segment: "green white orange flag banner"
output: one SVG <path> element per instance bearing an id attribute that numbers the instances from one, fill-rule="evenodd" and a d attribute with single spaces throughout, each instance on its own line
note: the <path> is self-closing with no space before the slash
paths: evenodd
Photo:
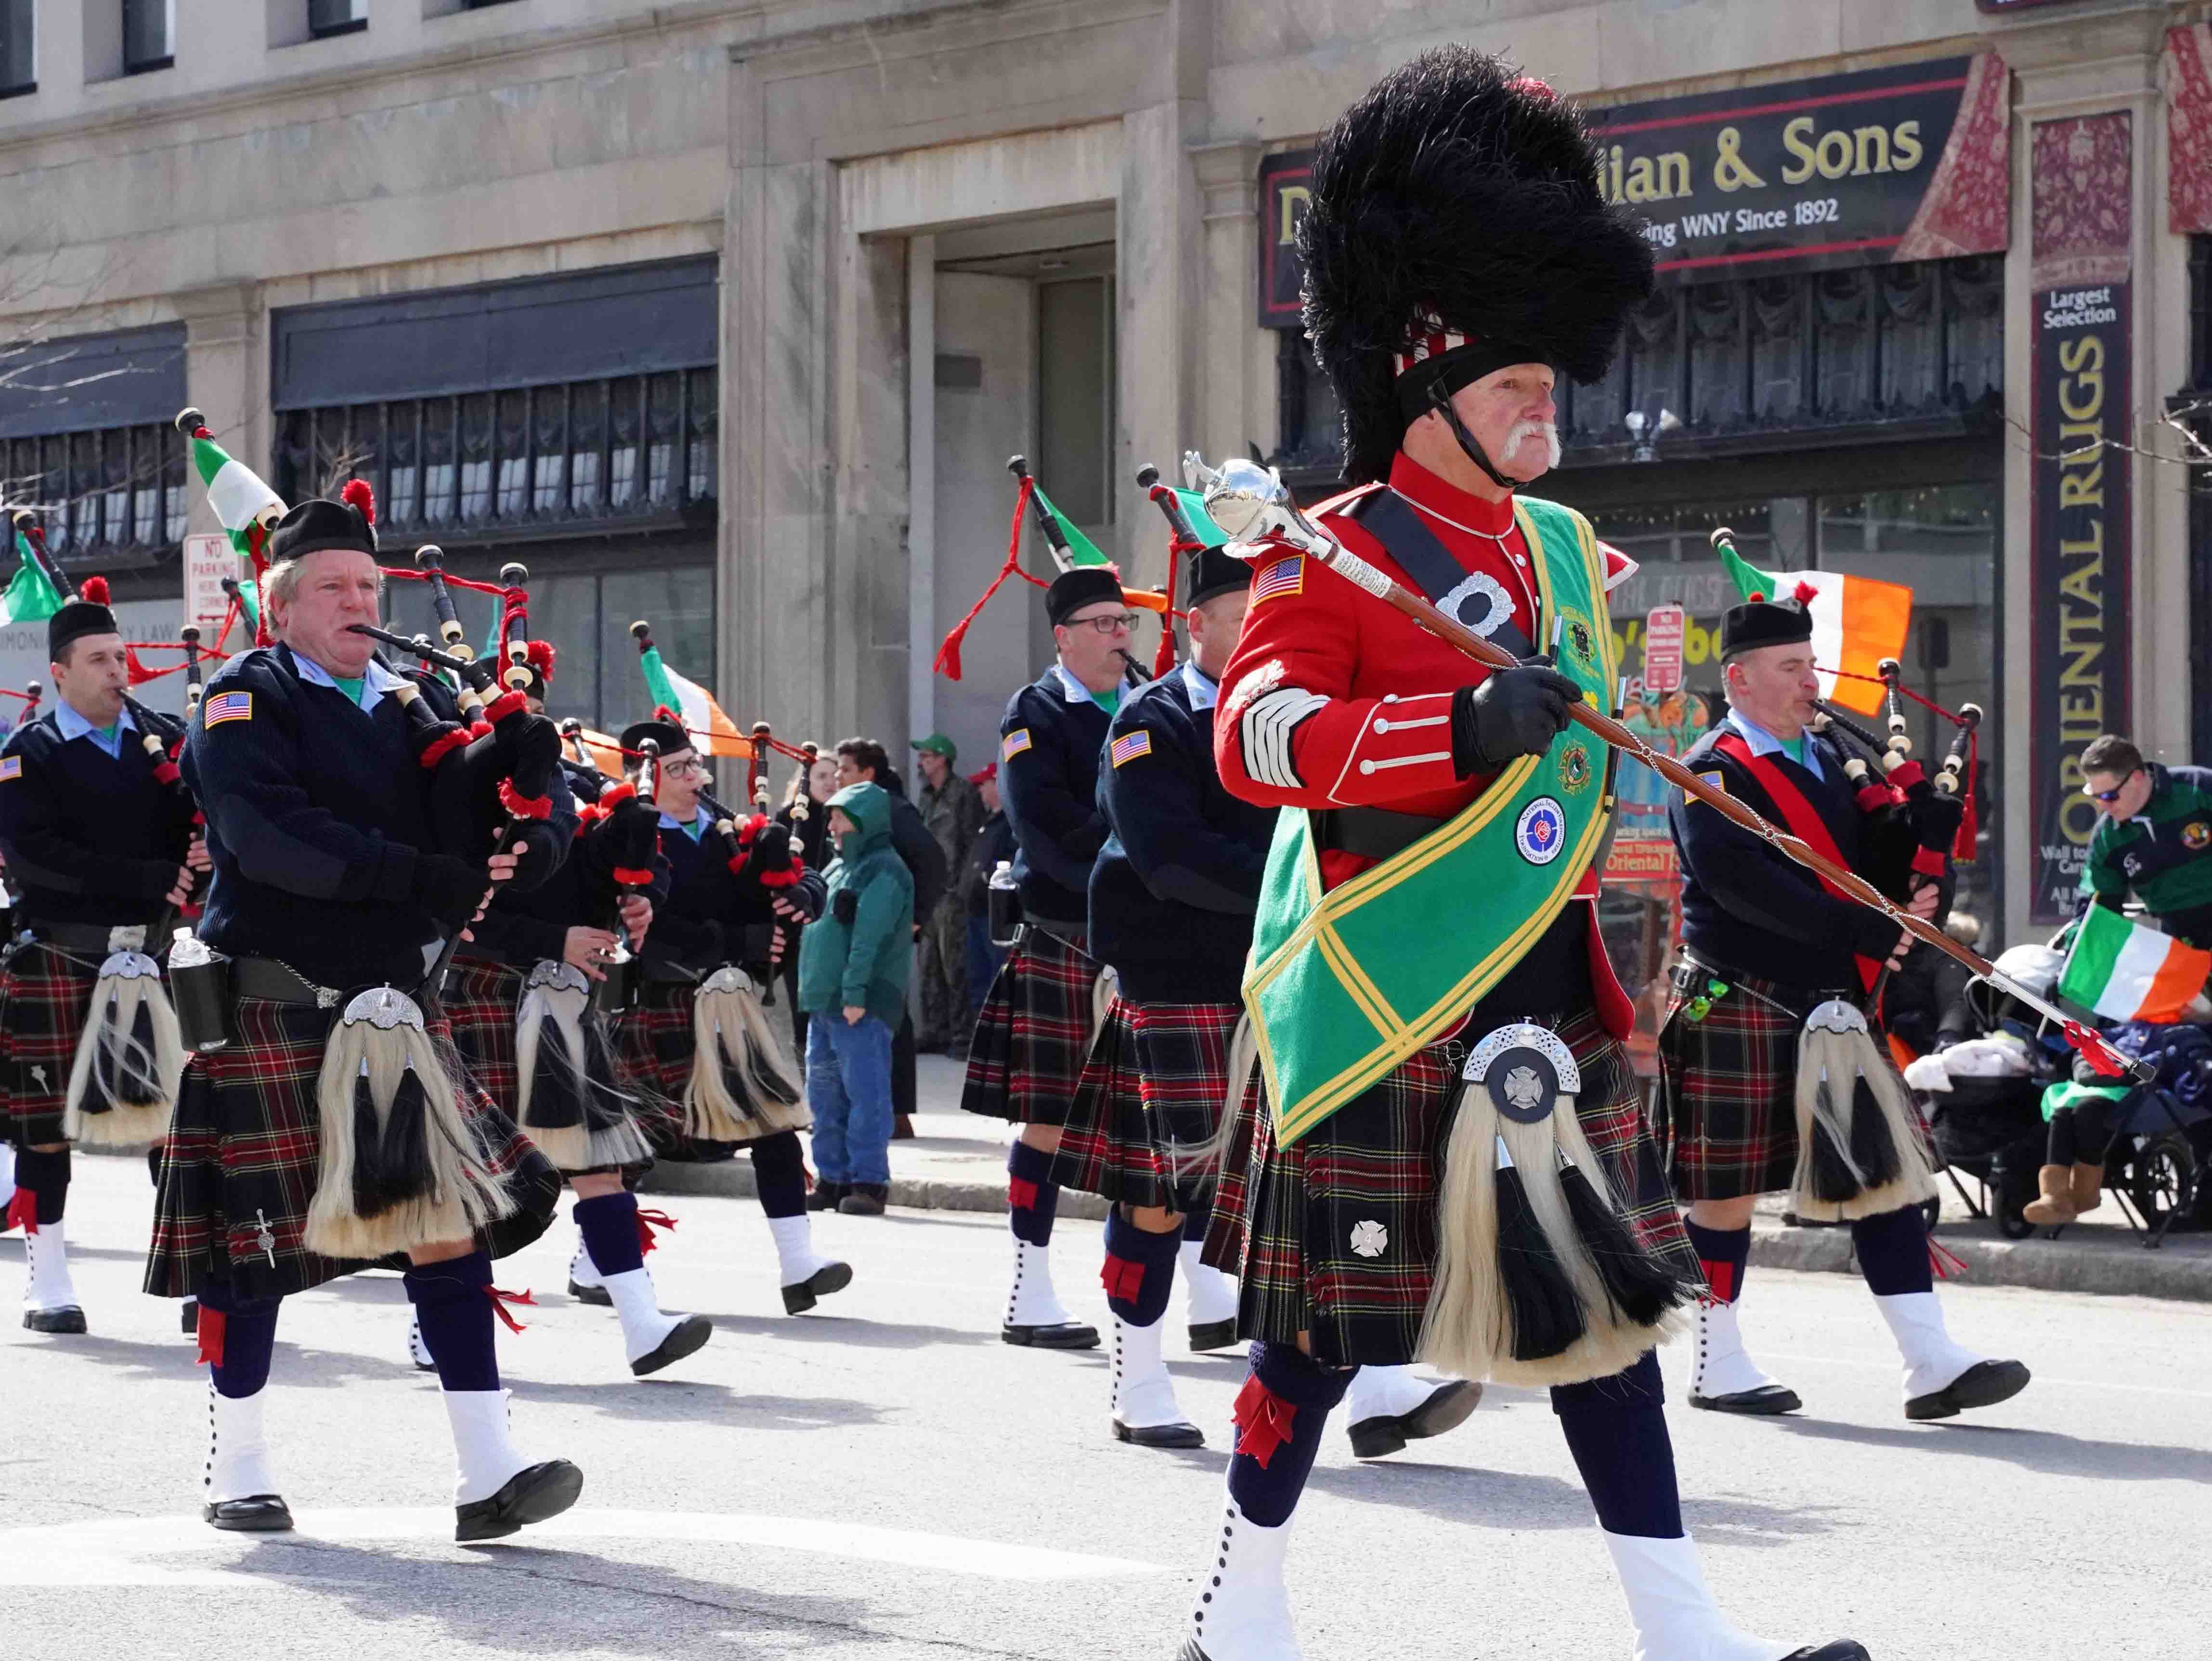
<path id="1" fill-rule="evenodd" d="M 19 561 L 18 568 L 4 591 L 0 593 L 0 626 L 33 622 L 52 617 L 63 603 L 29 550 L 21 530 L 15 533 L 15 549 Z"/>
<path id="2" fill-rule="evenodd" d="M 2081 921 L 2059 981 L 2059 995 L 2108 1021 L 2174 1021 L 2212 976 L 2212 952 L 2190 947 L 2179 939 L 2134 922 L 2100 905 L 2092 905 Z"/>
<path id="3" fill-rule="evenodd" d="M 206 491 L 209 503 L 240 555 L 252 557 L 253 529 L 271 507 L 279 517 L 285 510 L 285 503 L 258 476 L 222 448 L 201 427 L 190 439 L 194 467 Z"/>
<path id="4" fill-rule="evenodd" d="M 641 652 L 639 662 L 657 709 L 667 711 L 697 742 L 697 749 L 708 755 L 747 758 L 753 753 L 751 745 L 707 690 L 667 667 L 657 645 Z"/>
<path id="5" fill-rule="evenodd" d="M 1052 503 L 1041 487 L 1032 483 L 1032 494 L 1036 503 L 1057 523 L 1066 545 L 1066 556 L 1071 565 L 1077 567 L 1109 565 L 1111 561 L 1075 524 Z"/>
<path id="6" fill-rule="evenodd" d="M 1902 658 L 1911 618 L 1912 591 L 1907 586 L 1829 570 L 1768 573 L 1751 565 L 1726 545 L 1719 553 L 1741 597 L 1786 600 L 1802 587 L 1810 591 L 1808 608 L 1813 624 L 1813 646 L 1825 699 L 1859 712 L 1872 714 L 1881 710 L 1883 692 L 1875 675 L 1881 659 Z"/>

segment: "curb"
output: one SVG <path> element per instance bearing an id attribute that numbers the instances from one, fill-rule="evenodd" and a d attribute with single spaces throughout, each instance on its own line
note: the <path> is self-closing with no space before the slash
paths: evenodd
<path id="1" fill-rule="evenodd" d="M 1006 1215 L 1009 1209 L 1005 1182 L 893 1177 L 890 1185 L 889 1203 L 908 1209 Z M 741 1157 L 731 1161 L 701 1163 L 657 1162 L 639 1185 L 639 1191 L 751 1198 L 757 1193 L 750 1160 Z M 1098 1196 L 1062 1189 L 1056 1210 L 1059 1216 L 1100 1222 L 1108 1215 L 1108 1203 Z"/>

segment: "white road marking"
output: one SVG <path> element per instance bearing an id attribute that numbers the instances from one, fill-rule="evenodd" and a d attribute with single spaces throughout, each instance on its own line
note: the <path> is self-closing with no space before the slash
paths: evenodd
<path id="1" fill-rule="evenodd" d="M 175 1567 L 146 1560 L 220 1549 L 241 1555 L 258 1544 L 334 1544 L 381 1541 L 436 1543 L 453 1548 L 453 1512 L 445 1508 L 302 1510 L 291 1533 L 254 1537 L 215 1531 L 195 1516 L 111 1519 L 0 1531 L 0 1586 L 124 1585 L 252 1587 L 283 1585 L 289 1579 L 268 1553 L 256 1553 L 252 1566 Z M 754 1515 L 578 1509 L 500 1543 L 502 1547 L 597 1540 L 713 1543 L 889 1563 L 940 1573 L 1039 1582 L 1096 1579 L 1168 1573 L 1160 1566 L 1122 1559 L 851 1523 Z M 313 1557 L 301 1557 L 296 1565 L 302 1579 L 315 1574 Z M 498 1562 L 471 1552 L 467 1561 Z"/>

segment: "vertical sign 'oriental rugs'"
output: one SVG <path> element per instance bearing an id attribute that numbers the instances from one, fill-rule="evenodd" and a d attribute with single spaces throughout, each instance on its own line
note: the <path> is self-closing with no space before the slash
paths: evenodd
<path id="1" fill-rule="evenodd" d="M 2033 429 L 2032 786 L 2035 813 L 2032 918 L 2040 924 L 2069 918 L 2098 807 L 2081 793 L 2080 749 L 2103 730 L 2130 731 L 2130 419 L 2132 130 L 2126 111 L 2036 124 L 2032 138 L 2033 233 L 2031 278 Z"/>

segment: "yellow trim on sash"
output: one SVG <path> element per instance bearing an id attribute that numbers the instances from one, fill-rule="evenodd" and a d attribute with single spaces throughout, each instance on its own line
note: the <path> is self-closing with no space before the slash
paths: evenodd
<path id="1" fill-rule="evenodd" d="M 1242 992 L 1248 1006 L 1310 944 L 1346 993 L 1376 1029 L 1382 1041 L 1354 1064 L 1274 1115 L 1278 1141 L 1285 1146 L 1431 1041 L 1454 1014 L 1470 1009 L 1554 922 L 1587 870 L 1611 816 L 1601 808 L 1588 815 L 1578 844 L 1560 861 L 1559 879 L 1541 906 L 1429 1008 L 1401 1020 L 1336 933 L 1337 920 L 1457 849 L 1492 823 L 1518 795 L 1543 756 L 1524 756 L 1505 769 L 1482 796 L 1447 825 L 1324 894 L 1310 820 L 1300 863 L 1311 909 L 1290 937 L 1262 962 L 1252 965 Z M 1604 603 L 1603 572 L 1594 534 L 1585 517 L 1573 515 L 1592 605 Z M 1609 627 L 1602 614 L 1586 621 L 1597 639 L 1601 687 L 1610 689 L 1618 670 Z M 1556 615 L 1547 556 L 1534 561 L 1538 583 L 1540 650 Z M 1279 1102 L 1277 1070 L 1265 1021 L 1252 1022 L 1271 1102 Z M 1518 500 L 1514 508 L 1525 543 L 1542 552 L 1546 544 Z"/>

